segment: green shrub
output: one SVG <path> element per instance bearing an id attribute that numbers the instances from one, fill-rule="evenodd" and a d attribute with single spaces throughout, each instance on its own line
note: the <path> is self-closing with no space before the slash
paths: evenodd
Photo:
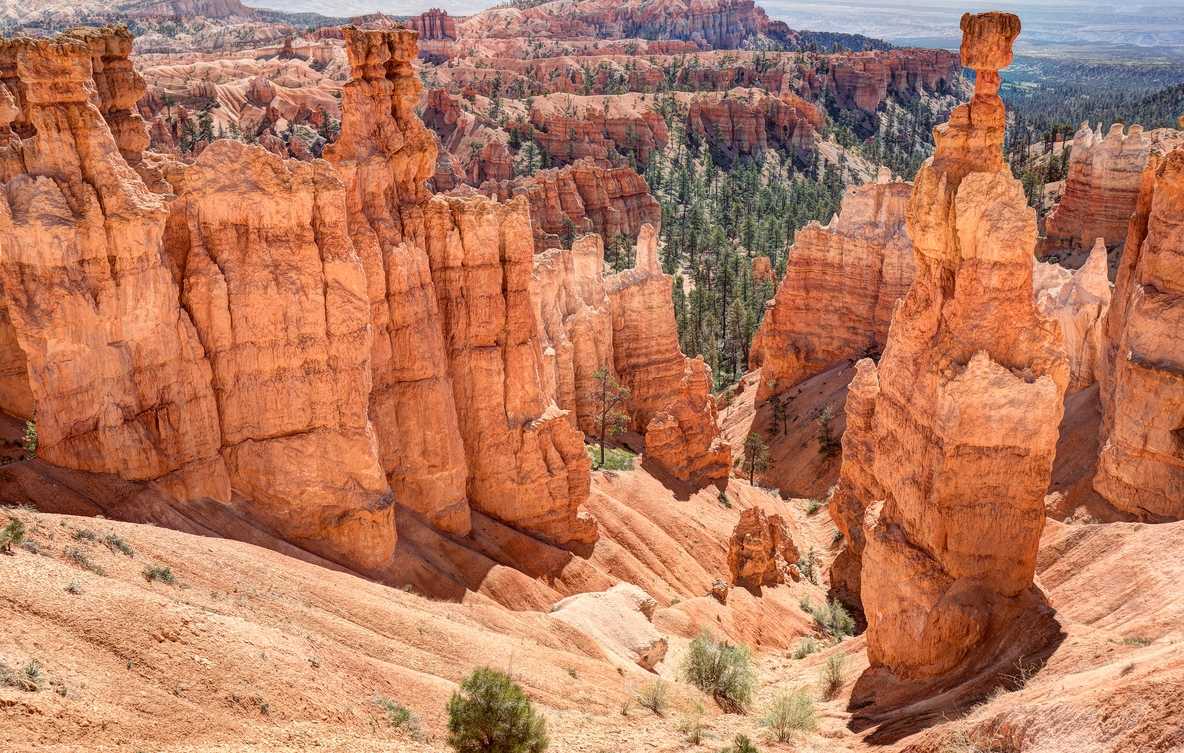
<path id="1" fill-rule="evenodd" d="M 808 610 L 818 623 L 839 641 L 854 634 L 855 625 L 853 617 L 837 599 L 832 599 L 831 603 L 815 608 L 811 606 Z"/>
<path id="2" fill-rule="evenodd" d="M 476 669 L 463 680 L 458 691 L 454 692 L 447 703 L 448 723 L 448 744 L 458 753 L 537 753 L 549 747 L 545 719 L 535 712 L 530 701 L 519 686 L 505 673 L 486 667 Z"/>
<path id="3" fill-rule="evenodd" d="M 757 749 L 748 736 L 743 734 L 737 734 L 733 740 L 732 745 L 720 752 L 723 753 L 759 753 L 759 749 Z"/>
<path id="4" fill-rule="evenodd" d="M 822 690 L 822 698 L 827 699 L 832 698 L 847 680 L 847 658 L 845 652 L 840 652 L 829 657 L 820 674 L 820 683 Z"/>
<path id="5" fill-rule="evenodd" d="M 42 677 L 39 665 L 34 658 L 20 670 L 13 670 L 0 661 L 0 687 L 10 687 L 29 692 L 35 692 L 39 690 L 42 682 Z"/>
<path id="6" fill-rule="evenodd" d="M 816 553 L 812 546 L 808 551 L 806 555 L 799 559 L 798 566 L 800 571 L 807 580 L 816 585 L 819 585 L 819 565 Z"/>
<path id="7" fill-rule="evenodd" d="M 1137 637 L 1127 637 L 1122 640 L 1123 645 L 1133 645 L 1143 647 L 1150 646 L 1154 642 L 1151 638 Z"/>
<path id="8" fill-rule="evenodd" d="M 636 455 L 623 448 L 605 448 L 603 464 L 601 463 L 598 449 L 592 446 L 586 447 L 592 460 L 592 470 L 630 471 L 634 469 L 634 463 Z"/>
<path id="9" fill-rule="evenodd" d="M 170 567 L 160 566 L 148 566 L 143 568 L 142 573 L 148 582 L 156 581 L 160 581 L 171 586 L 175 584 L 175 578 Z"/>
<path id="10" fill-rule="evenodd" d="M 702 704 L 696 699 L 692 699 L 679 724 L 679 728 L 688 744 L 698 745 L 702 742 L 706 728 L 705 721 L 705 710 Z"/>
<path id="11" fill-rule="evenodd" d="M 12 518 L 0 533 L 0 552 L 9 552 L 13 544 L 21 545 L 24 540 L 25 532 L 25 527 L 22 521 L 16 518 Z"/>
<path id="12" fill-rule="evenodd" d="M 753 662 L 751 649 L 743 644 L 733 645 L 723 641 L 716 641 L 710 633 L 704 631 L 691 642 L 681 667 L 681 672 L 683 679 L 710 694 L 725 711 L 743 713 L 750 705 L 757 686 L 757 677 Z"/>
<path id="13" fill-rule="evenodd" d="M 77 595 L 82 593 L 82 589 L 77 583 L 76 581 L 71 581 L 65 589 L 69 593 Z"/>
<path id="14" fill-rule="evenodd" d="M 101 567 L 91 562 L 86 553 L 76 548 L 70 548 L 65 549 L 65 554 L 67 558 L 101 576 L 105 574 L 105 570 Z"/>
<path id="15" fill-rule="evenodd" d="M 129 557 L 134 557 L 134 549 L 129 545 L 120 537 L 114 534 L 108 534 L 104 539 L 105 545 L 113 552 L 117 551 Z"/>
<path id="16" fill-rule="evenodd" d="M 421 728 L 419 718 L 405 706 L 399 702 L 387 699 L 381 696 L 375 696 L 374 701 L 384 709 L 388 726 L 415 734 L 419 733 Z"/>
<path id="17" fill-rule="evenodd" d="M 95 533 L 88 529 L 79 529 L 75 531 L 74 536 L 75 540 L 80 541 L 95 542 L 97 537 Z"/>
<path id="18" fill-rule="evenodd" d="M 807 515 L 812 515 L 820 509 L 823 503 L 818 499 L 808 499 L 806 505 L 806 511 Z"/>
<path id="19" fill-rule="evenodd" d="M 791 693 L 781 693 L 774 697 L 764 711 L 758 721 L 758 726 L 768 729 L 771 738 L 782 743 L 789 743 L 799 734 L 815 730 L 818 723 L 814 700 L 810 693 L 803 690 L 798 690 Z"/>
<path id="20" fill-rule="evenodd" d="M 793 652 L 792 657 L 799 660 L 804 658 L 809 655 L 818 652 L 821 648 L 817 640 L 813 636 L 808 636 L 801 639 L 798 643 Z"/>
<path id="21" fill-rule="evenodd" d="M 650 710 L 658 716 L 663 716 L 667 704 L 666 700 L 667 684 L 659 678 L 643 686 L 636 694 L 636 700 L 639 706 Z"/>

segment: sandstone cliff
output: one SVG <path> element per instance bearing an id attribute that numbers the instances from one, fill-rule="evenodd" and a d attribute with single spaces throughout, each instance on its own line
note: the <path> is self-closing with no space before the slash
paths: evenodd
<path id="1" fill-rule="evenodd" d="M 1130 226 L 1107 323 L 1107 343 L 1099 373 L 1103 411 L 1101 446 L 1094 488 L 1116 507 L 1150 521 L 1184 519 L 1184 346 L 1179 335 L 1184 324 L 1184 268 L 1181 264 L 1182 235 L 1180 219 L 1184 198 L 1184 148 L 1177 148 L 1161 160 L 1150 163 Z"/>
<path id="2" fill-rule="evenodd" d="M 412 111 L 422 88 L 409 63 L 417 54 L 415 31 L 375 32 L 344 28 L 353 79 L 344 85 L 342 131 L 336 143 L 325 149 L 325 157 L 335 166 L 345 185 L 348 233 L 364 270 L 372 336 L 370 414 L 377 439 L 382 466 L 398 502 L 424 515 L 433 525 L 460 534 L 469 532 L 469 520 L 465 489 L 468 470 L 454 400 L 437 297 L 426 254 L 423 209 L 429 198 L 422 184 L 433 173 L 436 154 L 435 138 Z"/>
<path id="3" fill-rule="evenodd" d="M 567 411 L 569 420 L 585 434 L 596 435 L 594 418 L 596 403 L 591 394 L 595 386 L 592 374 L 601 367 L 613 369 L 612 340 L 612 318 L 603 275 L 603 243 L 599 235 L 588 235 L 576 240 L 570 251 L 552 248 L 534 258 L 530 289 L 542 351 L 547 395 L 552 395 L 560 408 Z"/>
<path id="4" fill-rule="evenodd" d="M 731 466 L 730 447 L 720 436 L 714 400 L 710 396 L 711 380 L 710 371 L 699 358 L 692 360 L 683 355 L 679 347 L 672 297 L 672 278 L 663 273 L 657 258 L 657 234 L 652 225 L 645 225 L 638 238 L 635 268 L 609 277 L 606 284 L 611 302 L 613 323 L 613 360 L 621 381 L 631 392 L 629 415 L 633 429 L 646 434 L 646 453 L 681 479 L 726 477 Z"/>
<path id="5" fill-rule="evenodd" d="M 389 559 L 396 543 L 391 492 L 379 461 L 377 442 L 369 420 L 371 334 L 365 273 L 347 234 L 345 188 L 328 163 L 285 162 L 260 147 L 221 139 L 212 143 L 173 186 L 181 197 L 170 205 L 173 228 L 163 251 L 179 280 L 180 296 L 209 362 L 226 465 L 241 513 L 307 550 L 360 567 L 381 565 Z"/>
<path id="6" fill-rule="evenodd" d="M 596 536 L 596 524 L 577 509 L 589 494 L 590 460 L 580 435 L 547 392 L 540 335 L 530 293 L 533 255 L 527 202 L 521 198 L 502 203 L 437 195 L 426 205 L 427 249 L 437 299 L 459 423 L 469 468 L 467 487 L 469 503 L 488 515 L 557 544 L 592 541 Z"/>
<path id="7" fill-rule="evenodd" d="M 1099 124 L 1096 131 L 1091 130 L 1087 121 L 1074 137 L 1064 195 L 1045 220 L 1045 252 L 1062 249 L 1082 251 L 1099 237 L 1108 249 L 1125 243 L 1130 218 L 1135 209 L 1151 145 L 1141 126 L 1133 125 L 1124 136 L 1122 123 L 1115 123 L 1104 138 Z"/>
<path id="8" fill-rule="evenodd" d="M 597 167 L 593 160 L 586 158 L 562 168 L 538 171 L 533 177 L 481 184 L 481 193 L 503 197 L 525 195 L 530 204 L 530 212 L 536 252 L 560 246 L 561 235 L 568 231 L 564 220 L 570 220 L 576 234 L 597 233 L 606 242 L 619 233 L 635 239 L 644 224 L 660 225 L 662 208 L 650 193 L 646 180 L 630 167 Z"/>
<path id="9" fill-rule="evenodd" d="M 813 222 L 797 232 L 784 277 L 773 300 L 766 307 L 766 312 L 750 349 L 750 368 L 762 368 L 757 400 L 761 401 L 829 368 L 840 360 L 881 351 L 887 341 L 894 305 L 907 293 L 914 277 L 913 245 L 905 231 L 905 212 L 913 184 L 892 182 L 884 170 L 876 183 L 847 189 L 840 214 L 825 227 Z"/>
<path id="10" fill-rule="evenodd" d="M 800 574 L 797 567 L 799 552 L 787 521 L 778 514 L 767 514 L 758 506 L 743 511 L 730 539 L 727 559 L 732 584 L 751 589 L 758 589 L 762 586 L 772 586 L 800 580 Z"/>
<path id="11" fill-rule="evenodd" d="M 724 164 L 729 164 L 736 158 L 754 156 L 773 146 L 785 149 L 804 161 L 809 159 L 814 146 L 816 133 L 823 129 L 823 114 L 819 108 L 790 93 L 784 93 L 780 97 L 764 95 L 753 97 L 740 98 L 741 91 L 734 91 L 730 97 L 717 96 L 693 99 L 688 109 L 686 125 L 688 131 L 696 134 L 707 143 L 715 147 Z"/>
<path id="12" fill-rule="evenodd" d="M 1032 590 L 1037 550 L 1069 370 L 1058 326 L 1041 315 L 1032 300 L 1032 255 L 1037 238 L 1036 216 L 1001 158 L 1006 111 L 997 93 L 1000 69 L 1012 62 L 1011 43 L 1020 31 L 1019 19 L 1007 13 L 963 16 L 962 61 L 977 72 L 975 98 L 953 112 L 950 122 L 935 129 L 936 152 L 918 175 L 907 213 L 907 230 L 915 245 L 916 281 L 893 315 L 890 336 L 878 368 L 879 394 L 875 397 L 873 474 L 884 492 L 883 501 L 870 499 L 861 577 L 861 596 L 868 622 L 868 649 L 873 678 L 922 679 L 984 670 L 976 651 L 1019 625 L 1021 616 L 1040 611 L 1040 596 Z M 1036 636 L 1032 631 L 1009 640 L 1010 651 Z"/>
<path id="13" fill-rule="evenodd" d="M 27 361 L 28 385 L 38 413 L 39 457 L 68 468 L 116 474 L 130 480 L 160 479 L 182 499 L 207 496 L 226 501 L 231 491 L 219 453 L 220 434 L 210 372 L 193 326 L 179 304 L 177 286 L 161 259 L 160 246 L 168 210 L 128 165 L 93 99 L 91 47 L 73 36 L 49 40 L 18 39 L 0 42 L 0 71 L 15 108 L 4 108 L 0 122 L 14 134 L 0 157 L 0 235 L 4 237 L 0 268 L 7 304 L 7 349 L 12 352 L 12 332 Z"/>

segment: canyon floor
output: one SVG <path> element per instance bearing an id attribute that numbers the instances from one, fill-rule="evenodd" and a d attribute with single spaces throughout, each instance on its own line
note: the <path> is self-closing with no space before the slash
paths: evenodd
<path id="1" fill-rule="evenodd" d="M 766 630 L 784 639 L 757 648 L 761 685 L 757 709 L 777 691 L 817 686 L 820 668 L 835 652 L 847 655 L 848 680 L 833 699 L 819 702 L 820 727 L 792 750 L 853 750 L 884 743 L 904 750 L 1178 750 L 1184 743 L 1184 597 L 1179 587 L 1184 563 L 1170 555 L 1184 545 L 1184 523 L 1155 526 L 1133 523 L 1067 525 L 1048 520 L 1041 547 L 1038 580 L 1056 609 L 1061 636 L 1043 668 L 1017 690 L 1018 676 L 984 697 L 926 699 L 871 727 L 847 706 L 858 676 L 867 666 L 865 641 L 859 637 L 795 661 L 784 641 L 814 633 L 811 621 L 796 606 L 800 598 L 825 599 L 825 588 L 805 582 L 767 589 L 760 599 L 734 588 L 725 607 L 706 595 L 657 610 L 653 624 L 670 636 L 670 650 L 656 672 L 669 683 L 670 707 L 663 717 L 625 702 L 655 676 L 637 669 L 617 669 L 588 637 L 540 611 L 513 611 L 476 597 L 453 603 L 370 582 L 245 543 L 130 523 L 9 508 L 2 516 L 20 518 L 27 528 L 26 546 L 1 556 L 5 577 L 0 580 L 0 658 L 16 670 L 35 658 L 44 677 L 39 693 L 0 688 L 0 740 L 5 750 L 358 750 L 446 751 L 444 701 L 472 667 L 489 664 L 510 671 L 547 715 L 553 751 L 717 750 L 741 731 L 759 740 L 758 715 L 725 714 L 695 689 L 677 682 L 677 669 L 690 635 L 706 627 L 754 644 Z M 827 556 L 832 527 L 824 509 L 807 516 L 805 499 L 788 502 L 802 543 Z M 595 488 L 613 487 L 618 497 L 653 485 L 645 470 L 593 474 Z M 695 701 L 706 709 L 706 736 L 699 746 L 686 743 L 679 728 Z M 693 514 L 739 516 L 704 494 L 678 503 Z M 392 726 L 384 701 L 404 704 L 416 721 Z M 174 583 L 147 579 L 147 569 L 169 567 Z M 746 484 L 733 480 L 728 489 L 736 499 Z M 951 747 L 965 739 L 995 747 Z M 792 749 L 762 741 L 762 750 Z"/>

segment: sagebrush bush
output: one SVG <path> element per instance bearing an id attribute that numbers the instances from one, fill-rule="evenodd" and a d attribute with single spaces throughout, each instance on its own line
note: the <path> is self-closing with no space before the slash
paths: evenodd
<path id="1" fill-rule="evenodd" d="M 706 630 L 691 642 L 681 667 L 681 672 L 683 679 L 710 694 L 725 711 L 743 713 L 751 704 L 757 685 L 757 677 L 753 662 L 751 649 L 745 644 L 732 645 L 724 641 L 718 641 Z"/>
<path id="2" fill-rule="evenodd" d="M 855 628 L 854 618 L 837 599 L 832 599 L 832 601 L 817 608 L 811 607 L 807 609 L 819 624 L 838 640 L 853 635 Z"/>
<path id="3" fill-rule="evenodd" d="M 737 734 L 733 740 L 732 745 L 720 753 L 760 753 L 749 737 L 743 734 Z"/>
<path id="4" fill-rule="evenodd" d="M 636 698 L 638 705 L 651 711 L 659 716 L 663 716 L 666 706 L 667 683 L 659 678 L 643 686 L 636 693 Z"/>
<path id="5" fill-rule="evenodd" d="M 828 699 L 832 698 L 847 680 L 847 658 L 845 652 L 840 652 L 829 657 L 821 671 L 819 679 L 823 698 Z"/>
<path id="6" fill-rule="evenodd" d="M 158 566 L 150 566 L 143 568 L 142 573 L 148 582 L 156 581 L 160 581 L 169 585 L 175 585 L 175 577 L 170 567 Z"/>
<path id="7" fill-rule="evenodd" d="M 765 709 L 758 721 L 758 726 L 768 729 L 771 738 L 778 742 L 789 743 L 799 734 L 815 730 L 818 723 L 814 700 L 810 693 L 803 690 L 798 690 L 791 693 L 785 692 L 776 695 Z"/>
<path id="8" fill-rule="evenodd" d="M 545 719 L 534 711 L 532 704 L 520 687 L 506 674 L 487 667 L 476 669 L 463 680 L 458 691 L 454 692 L 447 703 L 448 725 L 448 744 L 458 753 L 539 753 L 549 746 Z"/>
<path id="9" fill-rule="evenodd" d="M 702 704 L 696 699 L 692 699 L 680 721 L 679 728 L 688 744 L 698 745 L 702 742 L 706 728 L 705 719 L 705 710 Z"/>
<path id="10" fill-rule="evenodd" d="M 802 659 L 811 654 L 819 651 L 821 647 L 816 639 L 812 636 L 808 636 L 799 640 L 799 641 L 793 652 L 792 657 L 798 660 Z"/>
<path id="11" fill-rule="evenodd" d="M 17 518 L 11 518 L 0 534 L 0 552 L 8 552 L 13 544 L 19 545 L 24 541 L 25 531 L 25 527 L 22 521 Z"/>

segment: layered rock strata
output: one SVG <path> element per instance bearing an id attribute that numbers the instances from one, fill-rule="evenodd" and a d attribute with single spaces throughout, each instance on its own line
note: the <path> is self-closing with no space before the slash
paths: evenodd
<path id="1" fill-rule="evenodd" d="M 370 411 L 383 467 L 398 503 L 424 515 L 436 527 L 463 535 L 470 529 L 466 488 L 469 469 L 460 431 L 436 291 L 427 255 L 423 208 L 430 199 L 422 183 L 434 173 L 436 150 L 434 137 L 413 112 L 422 86 L 410 66 L 417 53 L 415 31 L 375 32 L 343 28 L 353 79 L 343 86 L 341 135 L 323 154 L 333 164 L 345 186 L 348 233 L 364 271 L 372 337 Z"/>
<path id="2" fill-rule="evenodd" d="M 840 360 L 881 351 L 886 343 L 894 306 L 908 291 L 915 275 L 913 245 L 905 231 L 905 214 L 913 184 L 891 180 L 883 169 L 876 183 L 847 189 L 839 215 L 825 227 L 814 222 L 798 231 L 788 255 L 787 269 L 774 299 L 769 303 L 750 350 L 750 368 L 762 368 L 757 403 L 831 367 Z"/>
<path id="3" fill-rule="evenodd" d="M 1147 174 L 1130 228 L 1107 323 L 1107 346 L 1100 372 L 1103 417 L 1100 454 L 1094 488 L 1118 508 L 1150 521 L 1179 520 L 1184 518 L 1184 347 L 1180 335 L 1184 322 L 1184 231 L 1180 219 L 1184 214 L 1184 148 L 1177 148 L 1152 167 L 1153 173 Z"/>
<path id="4" fill-rule="evenodd" d="M 646 453 L 681 479 L 725 478 L 730 468 L 730 446 L 722 438 L 717 422 L 715 404 L 710 395 L 711 381 L 710 370 L 700 358 L 692 360 L 682 354 L 679 346 L 672 297 L 672 278 L 663 273 L 657 258 L 657 233 L 652 225 L 645 225 L 639 234 L 635 267 L 607 278 L 606 284 L 612 308 L 614 364 L 623 384 L 631 390 L 629 415 L 633 429 L 646 434 Z"/>
<path id="5" fill-rule="evenodd" d="M 523 195 L 529 202 L 536 252 L 560 246 L 561 236 L 568 231 L 568 221 L 577 234 L 596 233 L 606 242 L 618 233 L 635 239 L 644 224 L 660 225 L 662 208 L 650 193 L 645 179 L 630 167 L 599 167 L 590 159 L 583 159 L 563 168 L 538 171 L 533 177 L 481 184 L 481 193 L 503 197 Z"/>
<path id="6" fill-rule="evenodd" d="M 597 402 L 593 394 L 596 386 L 593 375 L 601 366 L 613 371 L 612 338 L 612 317 L 603 276 L 603 243 L 599 235 L 588 235 L 576 240 L 570 251 L 552 248 L 534 258 L 530 289 L 542 351 L 546 390 L 577 428 L 589 435 L 597 434 L 595 419 Z"/>
<path id="7" fill-rule="evenodd" d="M 763 586 L 772 586 L 800 580 L 800 574 L 796 564 L 800 555 L 793 539 L 790 527 L 783 517 L 777 514 L 767 514 L 758 506 L 743 511 L 730 539 L 727 560 L 732 584 L 754 590 Z"/>
<path id="8" fill-rule="evenodd" d="M 1125 243 L 1130 218 L 1135 210 L 1152 143 L 1139 125 L 1132 125 L 1124 136 L 1122 123 L 1115 123 L 1103 138 L 1100 123 L 1095 132 L 1086 121 L 1074 137 L 1064 195 L 1045 220 L 1045 252 L 1062 248 L 1082 251 L 1100 237 L 1109 249 Z"/>
<path id="9" fill-rule="evenodd" d="M 737 96 L 726 97 L 695 98 L 689 105 L 686 129 L 716 148 L 726 164 L 737 158 L 759 154 L 771 147 L 780 147 L 791 152 L 803 161 L 809 159 L 814 146 L 816 132 L 823 129 L 823 113 L 817 107 L 790 93 L 783 93 L 780 97 L 762 96 L 742 99 Z"/>
<path id="10" fill-rule="evenodd" d="M 579 433 L 547 392 L 542 347 L 530 291 L 533 254 L 528 206 L 524 198 L 498 204 L 481 197 L 466 199 L 437 195 L 426 206 L 427 246 L 460 429 L 468 464 L 467 496 L 472 506 L 494 518 L 558 544 L 592 541 L 596 536 L 596 524 L 578 509 L 590 490 L 590 460 Z"/>
<path id="11" fill-rule="evenodd" d="M 872 469 L 884 498 L 868 500 L 860 590 L 868 624 L 868 654 L 874 672 L 900 679 L 934 678 L 974 667 L 976 649 L 1014 627 L 1017 617 L 1039 608 L 1040 598 L 1032 588 L 1047 491 L 1070 370 L 1058 326 L 1041 315 L 1032 299 L 1032 256 L 1037 238 L 1036 216 L 1001 158 L 1006 109 L 997 94 L 1000 69 L 1012 62 L 1011 43 L 1020 31 L 1019 19 L 1008 13 L 963 16 L 962 62 L 976 71 L 976 92 L 970 103 L 954 110 L 950 122 L 935 128 L 936 154 L 920 169 L 907 212 L 907 230 L 915 245 L 916 281 L 893 315 L 890 337 L 878 367 L 879 387 L 872 422 L 875 438 Z"/>
<path id="12" fill-rule="evenodd" d="M 1060 325 L 1071 372 L 1068 392 L 1076 392 L 1093 384 L 1104 344 L 1105 318 L 1111 303 L 1111 287 L 1107 278 L 1108 270 L 1107 250 L 1103 239 L 1099 237 L 1085 264 L 1075 272 L 1056 264 L 1046 264 L 1033 260 L 1034 268 L 1033 289 L 1037 306 L 1048 317 Z"/>
<path id="13" fill-rule="evenodd" d="M 613 662 L 625 666 L 634 665 L 650 671 L 664 658 L 668 648 L 668 640 L 650 622 L 659 604 L 639 587 L 630 583 L 621 582 L 606 591 L 576 594 L 553 604 L 549 613 L 552 617 L 576 628 L 592 638 L 609 656 Z"/>

